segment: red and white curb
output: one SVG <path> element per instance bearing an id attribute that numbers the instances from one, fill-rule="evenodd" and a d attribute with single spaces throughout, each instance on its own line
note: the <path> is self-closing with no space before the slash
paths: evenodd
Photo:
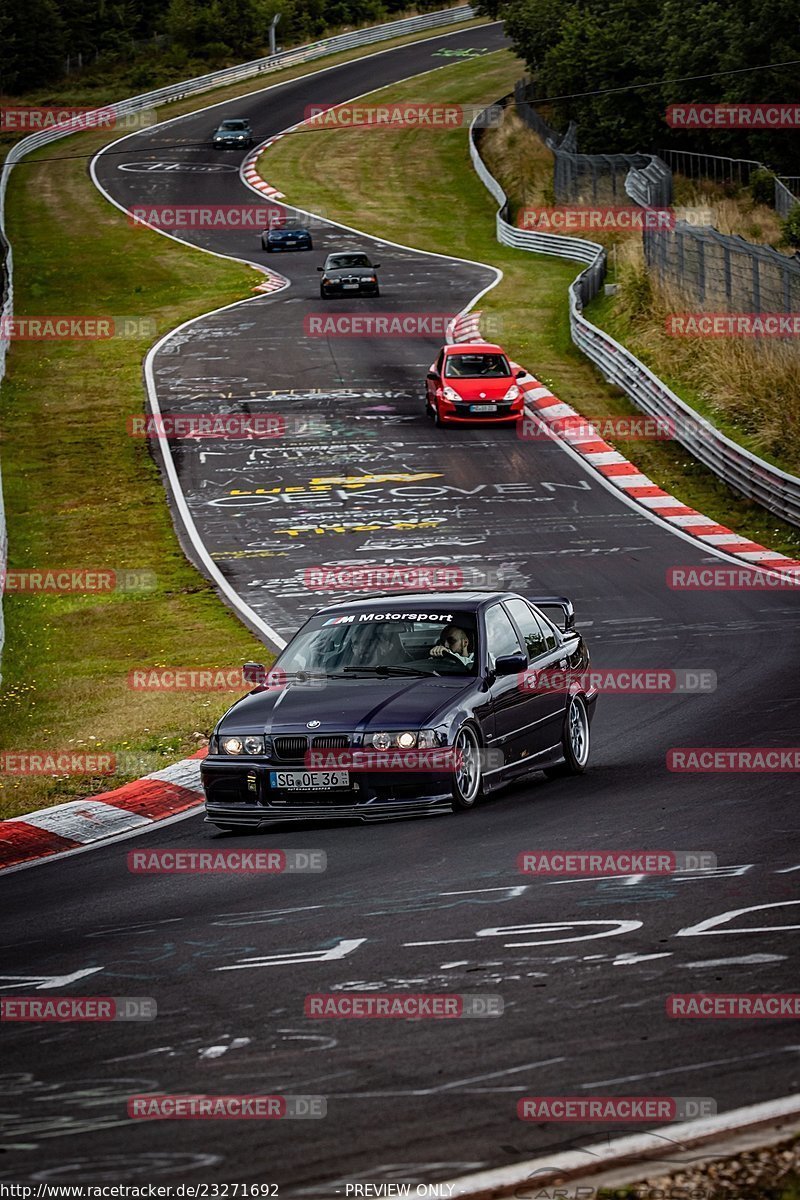
<path id="1" fill-rule="evenodd" d="M 241 168 L 241 175 L 252 188 L 268 198 L 277 200 L 284 198 L 284 194 L 264 180 L 257 169 L 257 161 L 264 152 L 284 135 L 278 134 L 254 149 L 244 161 Z"/>
<path id="2" fill-rule="evenodd" d="M 701 542 L 742 560 L 751 568 L 769 570 L 796 580 L 800 562 L 757 543 L 714 521 L 662 489 L 622 454 L 595 433 L 590 422 L 569 405 L 560 401 L 550 390 L 532 375 L 519 385 L 525 393 L 531 413 L 555 441 L 559 438 L 611 484 L 655 516 Z M 485 342 L 480 333 L 480 312 L 471 312 L 459 315 L 448 330 L 448 342 Z"/>
<path id="3" fill-rule="evenodd" d="M 552 1193 L 548 1186 L 578 1179 L 591 1179 L 614 1168 L 632 1165 L 668 1162 L 671 1167 L 681 1152 L 704 1146 L 714 1146 L 714 1157 L 725 1157 L 725 1151 L 719 1152 L 716 1147 L 725 1140 L 764 1127 L 765 1145 L 786 1138 L 787 1132 L 776 1135 L 767 1132 L 767 1127 L 784 1124 L 791 1131 L 797 1129 L 800 1118 L 800 1095 L 793 1095 L 686 1123 L 664 1126 L 655 1131 L 632 1135 L 568 1151 L 455 1178 L 442 1185 L 451 1200 L 493 1200 L 510 1195 L 515 1197 L 556 1196 L 571 1189 L 559 1187 Z M 588 1187 L 580 1194 L 594 1194 L 596 1190 Z M 658 1174 L 671 1173 L 662 1167 Z"/>
<path id="4" fill-rule="evenodd" d="M 200 760 L 208 752 L 204 749 L 191 757 L 113 790 L 87 799 L 70 802 L 0 822 L 0 873 L 56 856 L 60 857 L 89 845 L 118 837 L 131 831 L 142 831 L 158 822 L 196 808 L 201 804 L 203 793 L 200 777 Z"/>

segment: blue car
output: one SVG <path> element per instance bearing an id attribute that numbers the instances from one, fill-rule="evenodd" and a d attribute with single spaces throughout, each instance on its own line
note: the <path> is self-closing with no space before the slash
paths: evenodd
<path id="1" fill-rule="evenodd" d="M 222 829 L 313 819 L 354 818 L 362 821 L 400 818 L 414 813 L 469 810 L 486 794 L 535 770 L 550 776 L 582 774 L 589 760 L 591 719 L 598 693 L 585 682 L 590 659 L 583 638 L 575 629 L 571 602 L 561 597 L 526 598 L 510 592 L 387 593 L 324 607 L 300 629 L 268 672 L 259 664 L 246 664 L 246 677 L 259 685 L 232 706 L 215 727 L 201 771 L 206 800 L 206 821 Z M 563 619 L 556 625 L 542 610 L 557 610 Z"/>
<path id="2" fill-rule="evenodd" d="M 262 248 L 268 252 L 298 250 L 313 250 L 313 244 L 312 235 L 309 228 L 300 220 L 292 218 L 287 218 L 272 223 L 268 229 L 264 230 L 261 236 Z"/>

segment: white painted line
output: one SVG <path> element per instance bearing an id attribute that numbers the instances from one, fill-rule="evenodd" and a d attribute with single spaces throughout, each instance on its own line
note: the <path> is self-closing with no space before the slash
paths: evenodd
<path id="1" fill-rule="evenodd" d="M 734 1133 L 783 1120 L 800 1120 L 800 1093 L 784 1098 L 733 1110 L 697 1121 L 661 1127 L 654 1132 L 637 1134 L 594 1144 L 578 1150 L 558 1153 L 456 1178 L 445 1183 L 443 1193 L 455 1200 L 486 1200 L 511 1194 L 524 1184 L 530 1193 L 532 1178 L 540 1188 L 557 1178 L 560 1183 L 570 1179 L 591 1177 L 612 1167 L 651 1161 L 662 1162 L 665 1151 L 674 1153 Z"/>

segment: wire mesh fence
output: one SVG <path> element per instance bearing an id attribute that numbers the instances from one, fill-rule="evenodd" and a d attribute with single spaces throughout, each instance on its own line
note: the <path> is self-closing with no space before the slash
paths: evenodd
<path id="1" fill-rule="evenodd" d="M 740 237 L 723 235 L 710 228 L 700 229 L 680 221 L 672 231 L 643 231 L 643 247 L 648 268 L 664 283 L 704 311 L 751 313 L 787 313 L 800 311 L 800 263 L 768 247 L 751 244 Z"/>
<path id="2" fill-rule="evenodd" d="M 643 248 L 648 269 L 663 283 L 700 309 L 729 312 L 786 313 L 800 310 L 800 260 L 738 237 L 720 234 L 711 227 L 700 228 L 679 220 L 673 228 L 643 229 Z M 554 155 L 554 194 L 557 203 L 575 205 L 615 205 L 631 199 L 642 207 L 667 208 L 673 203 L 673 171 L 691 178 L 747 186 L 754 171 L 766 169 L 762 162 L 665 149 L 657 154 L 580 154 L 577 150 L 577 131 L 573 122 L 564 135 L 552 128 L 538 111 L 530 82 L 524 78 L 515 85 L 514 99 L 518 116 L 544 140 Z M 784 217 L 798 201 L 789 186 L 797 181 L 775 177 L 775 208 Z"/>

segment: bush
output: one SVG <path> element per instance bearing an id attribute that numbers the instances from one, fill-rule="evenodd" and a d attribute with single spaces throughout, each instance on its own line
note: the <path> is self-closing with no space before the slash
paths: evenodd
<path id="1" fill-rule="evenodd" d="M 794 247 L 800 247 L 800 203 L 796 203 L 790 211 L 786 219 L 782 223 L 784 238 L 787 243 Z"/>
<path id="2" fill-rule="evenodd" d="M 749 185 L 754 202 L 774 206 L 774 187 L 775 173 L 765 168 L 759 168 L 751 173 Z"/>

